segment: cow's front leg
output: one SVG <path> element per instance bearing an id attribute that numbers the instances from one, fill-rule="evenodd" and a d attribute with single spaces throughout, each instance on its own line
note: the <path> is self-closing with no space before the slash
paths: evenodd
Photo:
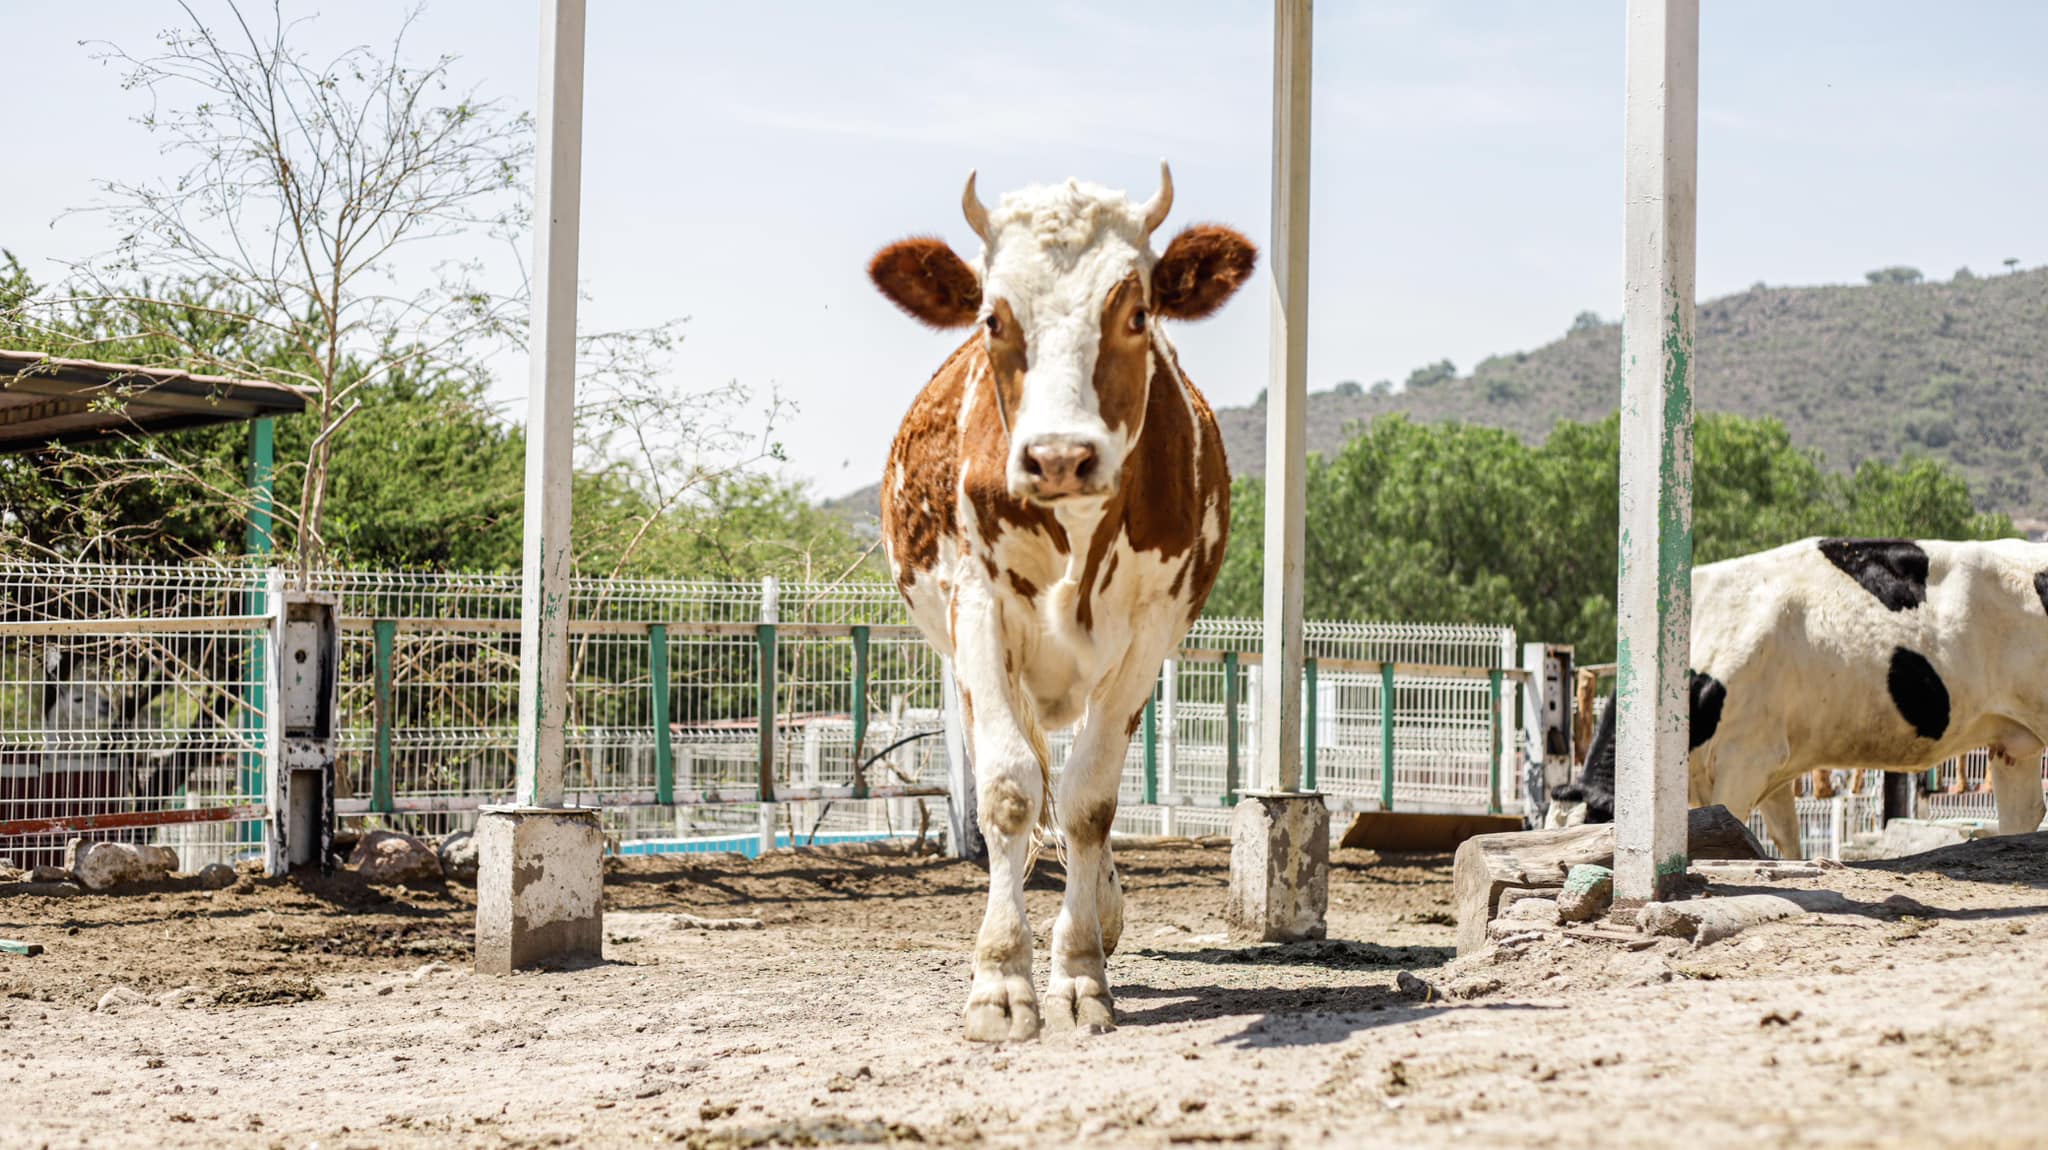
<path id="1" fill-rule="evenodd" d="M 1032 720 L 1015 712 L 1004 666 L 999 609 L 991 602 L 980 612 L 960 611 L 961 628 L 955 637 L 955 667 L 971 739 L 971 751 L 977 778 L 978 820 L 989 854 L 989 899 L 974 951 L 972 984 L 965 1012 L 965 1033 L 968 1040 L 990 1042 L 1034 1039 L 1040 1031 L 1040 1017 L 1032 980 L 1033 941 L 1026 915 L 1023 884 L 1032 835 L 1044 800 L 1043 771 L 1023 724 Z M 987 615 L 970 626 L 969 617 Z"/>
<path id="2" fill-rule="evenodd" d="M 1115 947 L 1123 925 L 1123 897 L 1107 841 L 1116 812 L 1118 785 L 1131 735 L 1156 675 L 1156 662 L 1150 675 L 1124 675 L 1091 706 L 1060 775 L 1056 810 L 1067 849 L 1067 877 L 1064 902 L 1052 936 L 1052 969 L 1048 992 L 1048 1010 L 1054 1019 L 1096 1033 L 1116 1025 L 1105 960 Z"/>

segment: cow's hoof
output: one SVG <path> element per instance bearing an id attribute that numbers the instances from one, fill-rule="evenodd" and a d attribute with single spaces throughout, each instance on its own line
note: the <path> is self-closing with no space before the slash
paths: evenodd
<path id="1" fill-rule="evenodd" d="M 964 1032 L 968 1041 L 983 1042 L 1025 1041 L 1037 1038 L 1041 1028 L 1039 1012 L 1032 997 L 1028 978 L 1006 978 L 985 987 L 977 986 L 971 995 L 965 1014 Z"/>
<path id="2" fill-rule="evenodd" d="M 1081 1033 L 1100 1034 L 1116 1029 L 1115 1012 L 1107 989 L 1098 980 L 1086 977 L 1056 979 L 1048 991 L 1049 1011 L 1061 1026 L 1071 1026 Z"/>

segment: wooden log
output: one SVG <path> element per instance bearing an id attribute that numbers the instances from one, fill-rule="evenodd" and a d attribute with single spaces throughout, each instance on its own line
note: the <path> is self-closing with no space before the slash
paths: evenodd
<path id="1" fill-rule="evenodd" d="M 1808 913 L 1845 913 L 1853 907 L 1841 893 L 1830 890 L 1789 890 L 1781 892 L 1701 899 L 1675 903 L 1646 903 L 1638 912 L 1638 929 L 1647 934 L 1690 938 L 1696 948 L 1730 937 L 1749 926 Z"/>
<path id="2" fill-rule="evenodd" d="M 1457 951 L 1464 955 L 1485 946 L 1487 925 L 1497 912 L 1504 889 L 1561 886 L 1571 866 L 1581 864 L 1612 866 L 1614 851 L 1613 824 L 1594 824 L 1556 830 L 1540 830 L 1478 835 L 1459 845 L 1453 868 L 1453 901 L 1458 918 Z M 1763 849 L 1746 826 L 1719 805 L 1690 810 L 1688 821 L 1688 851 L 1692 857 L 1707 859 L 1763 859 Z"/>

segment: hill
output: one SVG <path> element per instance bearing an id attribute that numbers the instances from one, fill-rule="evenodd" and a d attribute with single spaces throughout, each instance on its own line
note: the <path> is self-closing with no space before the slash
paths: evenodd
<path id="1" fill-rule="evenodd" d="M 1891 462 L 1916 453 L 1949 462 L 1968 478 L 1980 509 L 2003 512 L 2022 522 L 2048 519 L 2048 268 L 2010 274 L 1959 278 L 1940 283 L 1886 282 L 1867 285 L 1787 288 L 1762 286 L 1699 304 L 1696 341 L 1699 408 L 1780 419 L 1796 444 L 1822 452 L 1829 467 L 1844 471 L 1869 458 Z M 1487 358 L 1468 374 L 1429 384 L 1429 372 L 1417 372 L 1417 385 L 1379 395 L 1353 386 L 1312 393 L 1308 416 L 1309 449 L 1330 454 L 1343 445 L 1353 424 L 1397 411 L 1425 421 L 1459 420 L 1509 429 L 1529 443 L 1540 442 L 1558 420 L 1591 421 L 1606 417 L 1619 403 L 1620 325 L 1587 320 L 1542 348 Z M 1234 474 L 1260 474 L 1264 464 L 1264 405 L 1218 410 Z M 870 486 L 826 505 L 870 524 L 878 508 L 878 489 Z"/>

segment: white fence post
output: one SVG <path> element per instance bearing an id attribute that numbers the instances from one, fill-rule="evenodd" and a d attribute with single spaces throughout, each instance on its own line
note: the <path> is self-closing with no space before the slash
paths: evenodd
<path id="1" fill-rule="evenodd" d="M 564 727 L 569 699 L 568 630 L 572 607 L 571 489 L 575 430 L 576 334 L 584 53 L 584 0 L 550 0 L 542 5 L 543 33 L 534 212 L 535 227 L 531 306 L 523 554 L 523 583 L 516 802 L 527 807 L 560 807 L 563 802 Z"/>
<path id="2" fill-rule="evenodd" d="M 270 621 L 263 641 L 266 647 L 263 688 L 265 704 L 261 725 L 263 744 L 261 750 L 264 776 L 265 830 L 264 857 L 266 874 L 275 877 L 288 870 L 280 828 L 287 816 L 283 800 L 285 794 L 283 718 L 284 704 L 283 684 L 284 680 L 283 657 L 285 632 L 284 575 L 281 569 L 273 567 L 267 570 L 265 604 Z"/>
<path id="3" fill-rule="evenodd" d="M 1691 514 L 1699 0 L 1629 0 L 1626 12 L 1626 81 L 1624 214 L 1626 266 L 1620 442 L 1620 562 L 1618 587 L 1615 896 L 1622 903 L 1638 903 L 1668 896 L 1687 869 L 1687 762 L 1690 697 L 1688 677 L 1692 550 Z"/>
<path id="4" fill-rule="evenodd" d="M 1265 671 L 1259 692 L 1256 785 L 1284 792 L 1299 791 L 1302 777 L 1301 694 L 1304 635 L 1303 599 L 1305 510 L 1310 160 L 1312 17 L 1310 0 L 1275 0 L 1274 130 L 1273 134 L 1270 266 L 1272 279 L 1271 356 L 1267 405 L 1262 667 Z"/>

